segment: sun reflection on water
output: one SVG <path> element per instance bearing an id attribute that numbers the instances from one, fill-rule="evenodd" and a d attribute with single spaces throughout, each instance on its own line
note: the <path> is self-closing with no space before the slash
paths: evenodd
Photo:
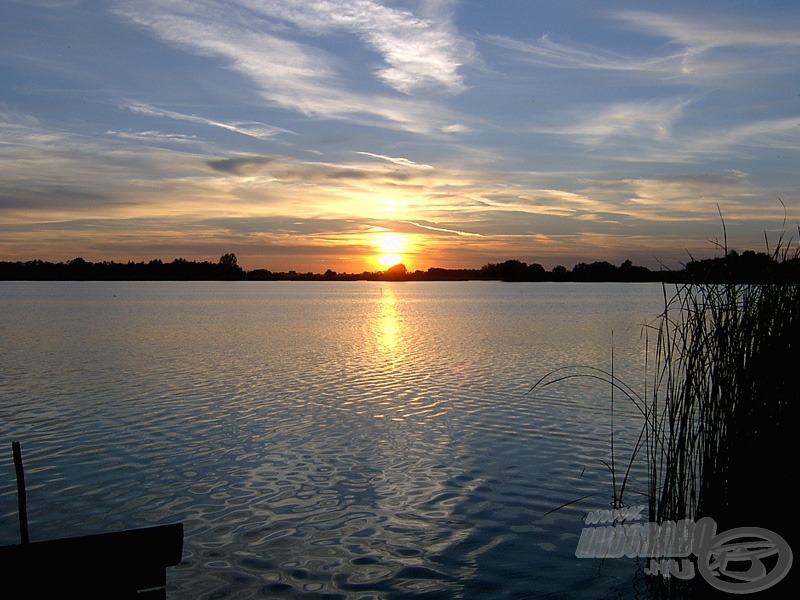
<path id="1" fill-rule="evenodd" d="M 399 350 L 399 342 L 401 335 L 401 317 L 399 312 L 398 299 L 394 290 L 388 287 L 381 289 L 380 297 L 375 326 L 377 345 L 383 358 L 392 362 L 400 361 Z"/>

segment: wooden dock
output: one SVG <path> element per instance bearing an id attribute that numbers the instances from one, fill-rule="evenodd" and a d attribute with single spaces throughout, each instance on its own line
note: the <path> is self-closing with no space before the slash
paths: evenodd
<path id="1" fill-rule="evenodd" d="M 33 542 L 29 539 L 25 482 L 20 445 L 15 441 L 12 445 L 17 481 L 21 543 L 0 547 L 0 572 L 3 576 L 6 593 L 13 593 L 13 598 L 60 598 L 70 596 L 85 599 L 123 600 L 128 599 L 147 600 L 166 599 L 166 568 L 180 564 L 182 558 L 184 532 L 182 523 L 178 523 L 81 536 Z"/>
<path id="2" fill-rule="evenodd" d="M 183 547 L 183 523 L 166 525 L 115 532 L 26 543 L 0 547 L 0 567 L 6 575 L 6 585 L 16 581 L 24 594 L 13 597 L 66 597 L 68 593 L 79 598 L 92 598 L 153 600 L 166 597 L 166 569 L 181 562 Z"/>

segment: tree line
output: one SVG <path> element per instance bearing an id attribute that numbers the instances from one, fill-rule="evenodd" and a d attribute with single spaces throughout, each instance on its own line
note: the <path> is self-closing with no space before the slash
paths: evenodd
<path id="1" fill-rule="evenodd" d="M 116 262 L 112 261 L 90 262 L 79 257 L 65 262 L 54 263 L 40 260 L 9 262 L 0 262 L 0 280 L 238 280 L 244 277 L 245 272 L 238 264 L 238 260 L 235 254 L 224 254 L 216 263 L 208 261 L 192 261 L 182 258 L 177 258 L 170 262 L 155 259 L 148 262 Z"/>
<path id="2" fill-rule="evenodd" d="M 678 270 L 663 269 L 655 270 L 633 264 L 629 259 L 617 266 L 607 261 L 581 262 L 568 269 L 560 264 L 548 271 L 539 263 L 529 264 L 519 260 L 508 260 L 498 263 L 489 263 L 477 269 L 458 269 L 432 268 L 410 272 L 401 263 L 383 271 L 355 273 L 338 273 L 330 269 L 322 273 L 275 272 L 265 269 L 243 270 L 234 253 L 223 254 L 217 262 L 204 261 L 200 262 L 177 258 L 170 262 L 155 259 L 148 262 L 90 262 L 81 258 L 55 263 L 40 260 L 9 262 L 0 262 L 0 280 L 243 280 L 264 281 L 287 280 L 317 280 L 444 281 L 492 280 L 512 282 L 638 282 L 715 283 L 800 283 L 800 259 L 798 255 L 782 257 L 748 250 L 741 253 L 731 250 L 721 257 L 689 261 Z"/>

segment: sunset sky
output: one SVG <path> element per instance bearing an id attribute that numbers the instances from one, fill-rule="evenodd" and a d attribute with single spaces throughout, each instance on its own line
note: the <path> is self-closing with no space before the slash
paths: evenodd
<path id="1" fill-rule="evenodd" d="M 800 2 L 791 1 L 558 1 L 199 0 L 1 0 L 0 5 L 0 260 L 173 260 L 215 260 L 233 251 L 244 269 L 357 272 L 382 269 L 400 260 L 410 269 L 470 267 L 514 258 L 551 267 L 595 260 L 676 267 L 690 257 L 715 256 L 714 240 L 722 241 L 721 212 L 731 248 L 762 250 L 785 229 L 796 237 L 800 215 Z"/>

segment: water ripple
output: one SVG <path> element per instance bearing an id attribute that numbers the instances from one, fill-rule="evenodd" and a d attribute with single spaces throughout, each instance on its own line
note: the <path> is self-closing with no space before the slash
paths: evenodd
<path id="1" fill-rule="evenodd" d="M 325 284 L 97 283 L 3 283 L 1 330 L 8 343 L 2 352 L 0 440 L 21 439 L 25 456 L 32 538 L 41 539 L 179 521 L 185 524 L 184 561 L 169 571 L 169 598 L 472 598 L 637 596 L 631 565 L 623 561 L 603 566 L 573 558 L 585 511 L 607 504 L 612 490 L 602 461 L 608 461 L 609 391 L 584 380 L 528 395 L 531 384 L 549 369 L 568 364 L 605 365 L 609 357 L 608 332 L 613 329 L 622 359 L 638 356 L 624 344 L 638 345 L 636 326 L 658 303 L 657 288 L 601 288 L 572 288 L 569 297 L 556 285 L 509 286 L 474 282 L 450 285 Z M 15 493 L 10 458 L 2 457 L 1 534 L 7 544 L 16 541 Z M 619 447 L 624 451 L 640 425 L 635 411 L 620 404 L 616 412 Z"/>

